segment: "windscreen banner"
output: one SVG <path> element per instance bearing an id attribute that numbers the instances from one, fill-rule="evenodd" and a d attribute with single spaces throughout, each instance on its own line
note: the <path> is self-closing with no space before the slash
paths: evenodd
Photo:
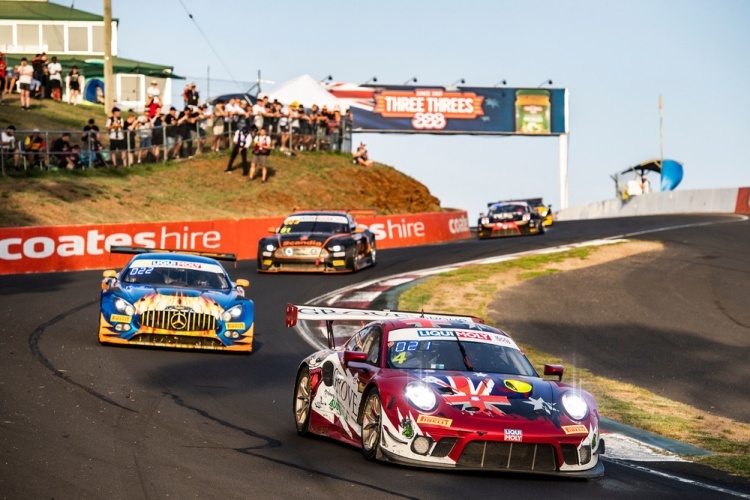
<path id="1" fill-rule="evenodd" d="M 128 246 L 225 253 L 235 253 L 240 260 L 256 258 L 259 240 L 273 232 L 281 225 L 283 217 L 271 218 L 204 221 L 163 222 L 33 227 L 0 228 L 0 274 L 12 274 L 112 268 L 119 269 L 127 263 L 132 256 L 109 253 L 110 246 Z M 375 234 L 377 249 L 421 245 L 465 239 L 471 235 L 466 211 L 447 211 L 431 213 L 355 217 L 357 222 L 368 227 Z"/>
<path id="2" fill-rule="evenodd" d="M 567 112 L 567 89 L 487 87 L 413 87 L 409 86 L 379 87 L 354 86 L 350 84 L 332 84 L 329 91 L 352 110 L 353 132 L 432 133 L 452 134 L 505 135 L 558 135 L 568 133 Z"/>

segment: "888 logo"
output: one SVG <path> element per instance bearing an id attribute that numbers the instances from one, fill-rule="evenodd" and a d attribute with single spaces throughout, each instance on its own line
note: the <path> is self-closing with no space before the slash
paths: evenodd
<path id="1" fill-rule="evenodd" d="M 411 122 L 414 129 L 434 129 L 439 130 L 446 128 L 447 122 L 443 113 L 416 113 Z"/>

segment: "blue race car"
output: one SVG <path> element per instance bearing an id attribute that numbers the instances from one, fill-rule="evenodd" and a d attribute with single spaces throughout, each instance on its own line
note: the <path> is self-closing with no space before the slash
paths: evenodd
<path id="1" fill-rule="evenodd" d="M 106 270 L 103 275 L 98 339 L 100 343 L 251 352 L 253 345 L 254 323 L 254 303 L 245 296 L 245 289 L 250 283 L 243 278 L 233 283 L 217 259 L 236 261 L 236 255 L 200 252 L 188 253 L 177 251 L 129 247 L 111 247 L 110 252 L 136 254 L 122 271 Z"/>

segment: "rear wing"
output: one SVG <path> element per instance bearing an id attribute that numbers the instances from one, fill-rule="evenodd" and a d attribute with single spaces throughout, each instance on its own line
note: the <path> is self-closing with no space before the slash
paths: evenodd
<path id="1" fill-rule="evenodd" d="M 175 253 L 202 256 L 212 258 L 218 260 L 236 262 L 237 258 L 236 254 L 230 253 L 209 252 L 188 250 L 151 248 L 127 246 L 110 246 L 110 253 L 131 254 L 160 253 Z"/>
<path id="2" fill-rule="evenodd" d="M 384 320 L 417 319 L 422 318 L 427 319 L 460 321 L 483 324 L 484 320 L 473 316 L 461 315 L 451 315 L 422 312 L 360 309 L 340 308 L 309 305 L 302 305 L 286 304 L 286 327 L 294 327 L 299 320 L 325 321 L 327 330 L 329 348 L 334 348 L 333 334 L 333 321 L 369 321 Z"/>

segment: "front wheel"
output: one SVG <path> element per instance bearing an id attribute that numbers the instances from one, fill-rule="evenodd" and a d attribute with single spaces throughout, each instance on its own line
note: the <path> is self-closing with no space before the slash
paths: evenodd
<path id="1" fill-rule="evenodd" d="M 376 459 L 381 439 L 382 427 L 382 407 L 378 390 L 373 388 L 368 394 L 364 404 L 363 411 L 361 438 L 362 451 L 365 459 L 372 461 Z"/>
<path id="2" fill-rule="evenodd" d="M 302 368 L 298 375 L 294 393 L 293 407 L 297 432 L 301 436 L 306 434 L 309 428 L 311 401 L 311 385 L 309 371 L 307 368 Z"/>

